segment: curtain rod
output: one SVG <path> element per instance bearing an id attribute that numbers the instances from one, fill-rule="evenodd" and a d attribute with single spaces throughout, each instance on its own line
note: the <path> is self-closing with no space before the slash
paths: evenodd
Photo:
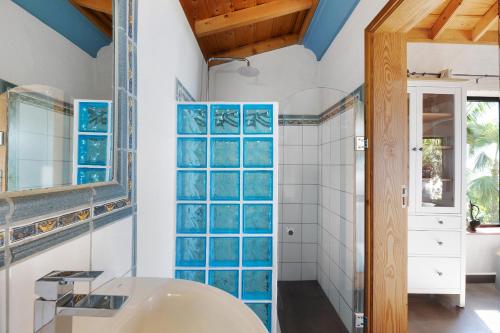
<path id="1" fill-rule="evenodd" d="M 417 76 L 435 76 L 439 78 L 444 77 L 450 77 L 454 76 L 465 77 L 475 78 L 476 83 L 478 83 L 480 79 L 489 78 L 500 78 L 500 76 L 499 75 L 479 74 L 466 74 L 454 73 L 446 71 L 444 71 L 440 73 L 428 73 L 424 72 L 420 73 L 414 72 L 410 72 L 408 69 L 407 73 L 407 77 L 419 75 Z M 445 75 L 448 74 L 447 76 Z"/>

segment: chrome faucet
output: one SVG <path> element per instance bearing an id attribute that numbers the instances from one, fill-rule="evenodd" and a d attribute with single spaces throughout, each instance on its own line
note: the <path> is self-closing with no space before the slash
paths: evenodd
<path id="1" fill-rule="evenodd" d="M 124 296 L 99 295 L 89 294 L 74 294 L 74 282 L 90 282 L 94 280 L 104 272 L 100 271 L 54 271 L 35 281 L 35 292 L 39 298 L 35 300 L 34 307 L 34 332 L 40 332 L 44 326 L 50 323 L 57 315 L 66 316 L 84 316 L 107 317 L 113 316 L 121 307 L 128 297 Z"/>

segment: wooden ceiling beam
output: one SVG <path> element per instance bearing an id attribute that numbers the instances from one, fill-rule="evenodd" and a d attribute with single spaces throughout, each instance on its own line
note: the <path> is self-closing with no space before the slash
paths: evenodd
<path id="1" fill-rule="evenodd" d="M 105 13 L 111 15 L 113 14 L 113 11 L 112 0 L 74 0 L 75 3 L 82 7 L 90 9 L 96 11 Z"/>
<path id="2" fill-rule="evenodd" d="M 386 12 L 380 14 L 380 18 L 386 17 L 384 20 L 376 26 L 376 32 L 396 32 L 405 33 L 409 31 L 413 28 L 427 16 L 433 12 L 438 7 L 443 4 L 446 0 L 395 0 L 389 2 L 388 6 L 390 6 Z"/>
<path id="3" fill-rule="evenodd" d="M 290 35 L 286 35 L 247 45 L 238 48 L 215 54 L 209 55 L 212 57 L 247 57 L 281 48 L 292 45 L 297 44 L 299 40 L 299 34 L 292 34 Z"/>
<path id="4" fill-rule="evenodd" d="M 472 32 L 467 30 L 457 30 L 447 29 L 440 34 L 439 38 L 435 39 L 430 38 L 430 29 L 415 28 L 408 32 L 408 42 L 423 42 L 440 43 L 463 44 L 494 45 L 498 45 L 498 33 L 495 31 L 488 31 L 482 35 L 480 39 L 474 41 L 472 37 Z"/>
<path id="5" fill-rule="evenodd" d="M 499 6 L 498 1 L 496 1 L 487 12 L 480 20 L 476 25 L 472 31 L 472 41 L 475 42 L 479 41 L 490 29 L 495 22 L 498 24 L 499 14 Z"/>
<path id="6" fill-rule="evenodd" d="M 430 31 L 430 38 L 434 40 L 438 38 L 444 31 L 451 20 L 456 14 L 458 9 L 462 6 L 463 0 L 451 0 L 433 25 Z"/>
<path id="7" fill-rule="evenodd" d="M 194 25 L 195 34 L 199 38 L 204 37 L 229 30 L 249 25 L 294 13 L 310 9 L 313 4 L 313 0 L 276 0 L 267 3 L 217 16 L 196 21 Z"/>
<path id="8" fill-rule="evenodd" d="M 102 32 L 108 37 L 111 38 L 113 33 L 112 20 L 106 17 L 106 14 L 101 12 L 97 12 L 81 6 L 77 4 L 76 0 L 69 0 L 72 5 L 76 8 L 90 21 Z"/>
<path id="9" fill-rule="evenodd" d="M 302 43 L 304 39 L 306 33 L 313 18 L 320 0 L 313 0 L 311 8 L 308 11 L 301 28 L 299 35 L 299 43 Z"/>

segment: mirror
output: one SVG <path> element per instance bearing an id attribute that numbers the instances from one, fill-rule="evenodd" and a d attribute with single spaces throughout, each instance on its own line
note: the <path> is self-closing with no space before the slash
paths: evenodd
<path id="1" fill-rule="evenodd" d="M 112 1 L 61 0 L 45 1 L 17 0 L 0 0 L 0 30 L 4 32 L 0 37 L 2 48 L 0 55 L 0 192 L 8 192 L 105 182 L 111 181 L 113 177 L 114 123 L 113 111 L 114 59 Z"/>

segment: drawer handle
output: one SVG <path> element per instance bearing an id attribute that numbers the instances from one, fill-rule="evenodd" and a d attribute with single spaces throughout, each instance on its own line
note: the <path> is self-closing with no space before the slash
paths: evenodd
<path id="1" fill-rule="evenodd" d="M 443 274 L 443 272 L 437 271 L 435 272 L 439 275 L 437 276 L 442 276 Z"/>
<path id="2" fill-rule="evenodd" d="M 444 225 L 444 221 L 442 220 L 438 220 L 438 223 L 442 225 L 443 223 Z"/>
<path id="3" fill-rule="evenodd" d="M 437 244 L 440 246 L 444 245 L 443 244 L 443 242 L 441 241 L 437 241 Z"/>

